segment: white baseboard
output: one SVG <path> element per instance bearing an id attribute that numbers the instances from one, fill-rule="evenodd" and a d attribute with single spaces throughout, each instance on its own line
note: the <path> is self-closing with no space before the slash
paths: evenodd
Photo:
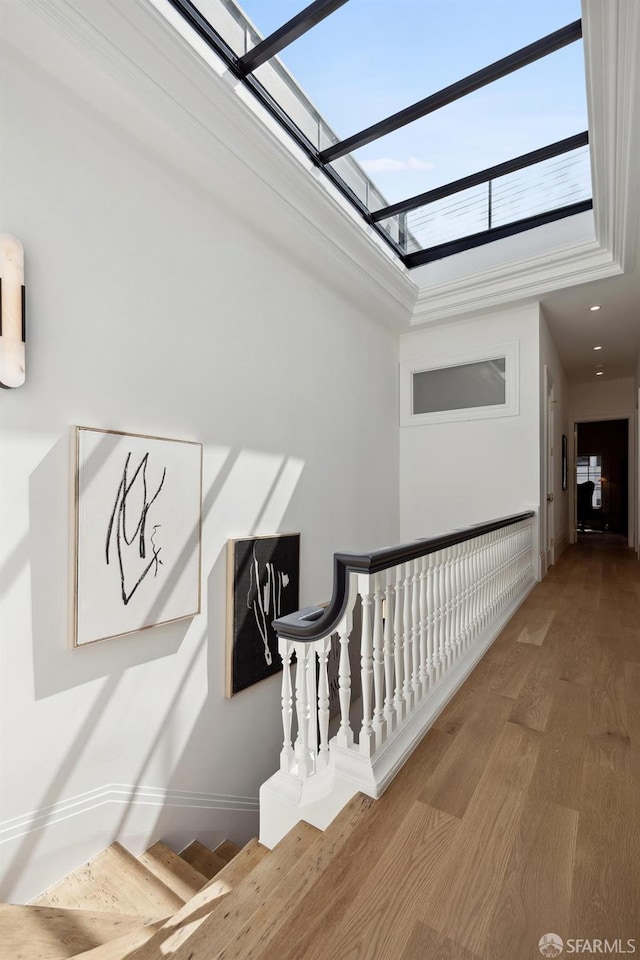
<path id="1" fill-rule="evenodd" d="M 20 903 L 28 901 L 116 840 L 136 855 L 160 838 L 178 852 L 196 837 L 209 846 L 215 846 L 227 837 L 241 844 L 257 833 L 259 802 L 257 798 L 202 793 L 124 784 L 108 784 L 0 823 L 0 900 Z"/>

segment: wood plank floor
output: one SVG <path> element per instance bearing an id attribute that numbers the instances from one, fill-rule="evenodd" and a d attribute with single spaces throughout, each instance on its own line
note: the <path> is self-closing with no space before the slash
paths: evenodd
<path id="1" fill-rule="evenodd" d="M 640 562 L 613 538 L 593 539 L 569 548 L 513 618 L 363 824 L 353 835 L 345 851 L 345 869 L 332 874 L 331 884 L 312 889 L 284 930 L 272 940 L 264 957 L 287 960 L 539 960 L 538 940 L 548 932 L 565 939 L 634 940 L 640 954 Z"/>

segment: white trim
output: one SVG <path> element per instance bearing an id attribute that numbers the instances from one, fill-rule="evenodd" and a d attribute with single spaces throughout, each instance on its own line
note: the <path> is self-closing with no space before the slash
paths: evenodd
<path id="1" fill-rule="evenodd" d="M 436 358 L 422 356 L 403 360 L 400 364 L 400 426 L 418 426 L 445 422 L 513 416 L 519 415 L 519 341 L 515 340 L 447 355 Z M 415 373 L 466 365 L 479 361 L 505 358 L 505 403 L 496 405 L 446 410 L 417 414 L 413 413 L 413 377 Z"/>
<path id="2" fill-rule="evenodd" d="M 635 0 L 581 0 L 589 114 L 590 145 L 594 191 L 594 214 L 597 237 L 602 247 L 610 252 L 613 259 L 625 272 L 633 268 L 637 246 L 640 193 L 637 188 L 637 159 L 640 153 L 640 125 L 633 119 L 638 110 L 640 91 L 640 64 L 637 56 L 640 43 L 640 4 Z"/>
<path id="3" fill-rule="evenodd" d="M 499 266 L 460 278 L 423 288 L 418 294 L 412 317 L 412 326 L 442 321 L 470 313 L 524 301 L 536 300 L 551 291 L 621 274 L 622 270 L 610 253 L 594 240 L 548 249 L 542 254 L 518 260 L 509 260 L 508 255 Z M 553 231 L 553 224 L 537 229 Z"/>
<path id="4" fill-rule="evenodd" d="M 186 807 L 199 809 L 244 811 L 256 814 L 259 808 L 258 797 L 242 797 L 173 790 L 136 785 L 118 784 L 107 784 L 95 789 L 5 821 L 0 824 L 0 845 L 17 839 L 37 830 L 108 804 L 140 804 L 159 807 Z"/>

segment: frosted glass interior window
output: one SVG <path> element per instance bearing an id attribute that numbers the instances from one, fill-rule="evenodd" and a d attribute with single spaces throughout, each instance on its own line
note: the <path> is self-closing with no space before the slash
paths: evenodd
<path id="1" fill-rule="evenodd" d="M 514 416 L 519 415 L 519 341 L 510 341 L 504 343 L 492 344 L 445 356 L 419 356 L 402 360 L 400 364 L 400 426 L 416 426 L 455 421 Z"/>
<path id="2" fill-rule="evenodd" d="M 506 363 L 505 356 L 471 363 L 413 372 L 413 415 L 463 409 L 504 405 L 506 401 Z"/>

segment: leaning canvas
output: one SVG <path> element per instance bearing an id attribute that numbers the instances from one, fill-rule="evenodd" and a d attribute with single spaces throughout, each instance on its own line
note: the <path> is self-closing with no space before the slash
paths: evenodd
<path id="1" fill-rule="evenodd" d="M 200 571 L 202 444 L 77 426 L 75 485 L 75 647 L 138 631 L 151 626 L 190 617 L 200 612 Z"/>
<path id="2" fill-rule="evenodd" d="M 228 541 L 227 566 L 227 650 L 226 695 L 230 696 L 283 669 L 276 634 L 272 626 L 273 620 L 297 610 L 299 605 L 299 533 L 235 540 Z"/>

